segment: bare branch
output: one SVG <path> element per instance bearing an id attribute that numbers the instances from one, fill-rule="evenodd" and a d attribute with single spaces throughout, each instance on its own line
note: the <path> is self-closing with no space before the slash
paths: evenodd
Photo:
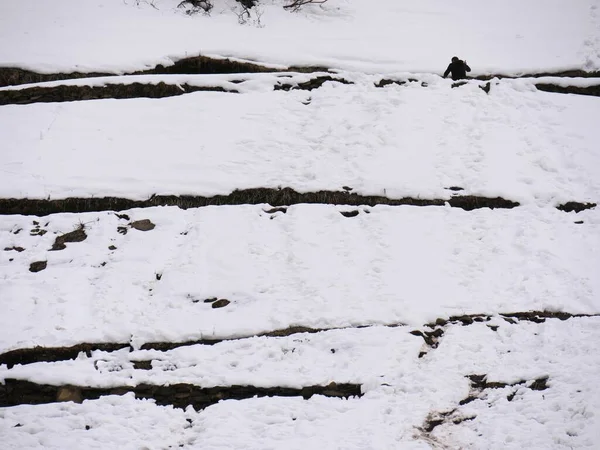
<path id="1" fill-rule="evenodd" d="M 310 4 L 322 4 L 326 2 L 328 0 L 293 0 L 291 4 L 284 5 L 284 9 L 288 9 L 295 12 L 305 5 Z"/>

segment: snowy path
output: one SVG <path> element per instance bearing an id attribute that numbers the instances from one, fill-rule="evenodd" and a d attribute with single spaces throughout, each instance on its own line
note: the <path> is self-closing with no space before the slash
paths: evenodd
<path id="1" fill-rule="evenodd" d="M 150 219 L 157 227 L 145 233 L 128 227 L 128 222 L 112 213 L 58 214 L 43 218 L 19 216 L 0 216 L 0 247 L 10 250 L 0 252 L 4 314 L 0 318 L 0 352 L 22 347 L 71 345 L 83 342 L 130 342 L 137 346 L 152 341 L 180 342 L 189 340 L 244 336 L 300 325 L 316 328 L 406 323 L 416 327 L 440 317 L 470 313 L 491 313 L 549 309 L 578 313 L 600 313 L 600 287 L 596 269 L 600 266 L 600 218 L 596 209 L 577 214 L 527 206 L 511 210 L 478 210 L 469 212 L 446 207 L 359 207 L 357 217 L 345 217 L 339 213 L 353 208 L 321 205 L 295 205 L 283 212 L 267 213 L 268 205 L 212 207 L 184 210 L 173 207 L 140 209 L 127 212 L 132 220 Z M 75 229 L 83 223 L 87 237 L 83 242 L 68 243 L 65 250 L 49 251 L 57 236 Z M 204 299 L 225 298 L 233 302 L 223 309 L 213 309 Z M 34 261 L 47 261 L 47 269 L 32 274 L 28 267 Z M 119 226 L 129 231 L 124 235 L 116 231 Z"/>
<path id="2" fill-rule="evenodd" d="M 290 187 L 300 192 L 324 190 L 338 191 L 349 185 L 356 193 L 391 197 L 449 198 L 449 185 L 466 189 L 460 193 L 494 197 L 499 196 L 525 204 L 556 205 L 569 201 L 597 202 L 600 197 L 600 157 L 596 151 L 600 130 L 595 124 L 600 112 L 600 103 L 593 97 L 536 92 L 530 81 L 502 81 L 493 85 L 487 95 L 476 81 L 452 90 L 450 81 L 433 77 L 427 88 L 418 83 L 376 89 L 368 76 L 353 85 L 330 83 L 315 91 L 262 91 L 261 85 L 273 83 L 271 74 L 265 79 L 256 78 L 244 95 L 204 92 L 164 99 L 103 100 L 83 102 L 0 107 L 0 137 L 5 149 L 0 156 L 0 167 L 4 182 L 0 187 L 0 197 L 16 198 L 117 197 L 145 199 L 154 194 L 203 195 L 227 194 L 236 189 L 263 187 Z"/>

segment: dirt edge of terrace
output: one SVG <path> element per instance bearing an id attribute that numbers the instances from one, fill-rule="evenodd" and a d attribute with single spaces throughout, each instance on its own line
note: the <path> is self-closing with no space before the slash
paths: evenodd
<path id="1" fill-rule="evenodd" d="M 6 379 L 4 385 L 0 385 L 0 407 L 15 406 L 25 404 L 42 404 L 66 401 L 72 401 L 80 403 L 84 400 L 94 400 L 107 395 L 123 395 L 133 391 L 137 399 L 154 399 L 158 405 L 171 405 L 176 408 L 184 409 L 191 405 L 195 410 L 200 410 L 224 400 L 233 399 L 238 400 L 249 399 L 255 397 L 300 397 L 308 399 L 315 395 L 337 398 L 362 397 L 361 385 L 357 384 L 331 382 L 326 386 L 313 385 L 300 388 L 243 386 L 239 385 L 203 388 L 195 385 L 183 383 L 163 386 L 144 384 L 133 386 L 124 386 L 101 389 L 83 386 L 57 386 L 33 383 L 28 381 L 10 379 Z"/>
<path id="2" fill-rule="evenodd" d="M 49 87 L 34 87 L 11 90 L 0 90 L 0 105 L 22 105 L 36 103 L 52 103 L 106 99 L 157 98 L 171 97 L 201 91 L 232 93 L 240 93 L 236 89 L 217 86 L 196 86 L 187 84 L 167 83 L 162 81 L 156 84 L 148 83 L 109 83 L 99 86 L 75 85 L 61 85 Z M 309 91 L 320 88 L 327 81 L 336 82 L 344 84 L 353 84 L 344 78 L 319 75 L 301 83 L 285 83 L 277 80 L 272 89 L 285 91 L 296 90 L 305 90 Z M 230 82 L 234 85 L 246 81 L 242 79 Z"/>
<path id="3" fill-rule="evenodd" d="M 387 205 L 394 206 L 406 205 L 417 206 L 442 206 L 446 204 L 469 211 L 480 208 L 496 208 L 509 209 L 517 207 L 520 203 L 498 197 L 493 198 L 465 195 L 455 195 L 448 199 L 424 199 L 408 197 L 397 199 L 380 196 L 365 196 L 347 191 L 324 191 L 300 193 L 290 188 L 275 189 L 271 188 L 251 188 L 253 189 L 236 190 L 227 195 L 218 195 L 210 197 L 196 196 L 176 196 L 154 195 L 146 200 L 133 200 L 125 198 L 111 197 L 85 198 L 69 198 L 61 200 L 0 198 L 0 215 L 14 214 L 44 216 L 56 213 L 77 213 L 107 211 L 118 211 L 135 208 L 145 208 L 159 206 L 176 206 L 183 209 L 220 205 L 269 204 L 273 206 L 285 206 L 299 204 L 319 204 L 361 206 Z M 357 213 L 346 217 L 356 217 Z"/>
<path id="4" fill-rule="evenodd" d="M 283 70 L 266 66 L 256 63 L 237 61 L 226 58 L 222 59 L 203 56 L 197 56 L 178 60 L 171 66 L 158 65 L 151 69 L 131 72 L 116 73 L 100 72 L 41 73 L 16 67 L 0 67 L 0 87 L 15 85 L 73 79 L 127 75 L 181 74 L 220 74 L 243 73 L 260 73 L 279 72 Z M 316 66 L 292 66 L 284 70 L 300 73 L 327 72 L 328 68 Z"/>
<path id="5" fill-rule="evenodd" d="M 238 91 L 217 86 L 196 86 L 185 84 L 168 84 L 161 82 L 155 84 L 137 83 L 127 84 L 107 84 L 103 86 L 71 86 L 63 85 L 52 87 L 35 87 L 16 90 L 8 90 L 0 91 L 0 105 L 7 105 L 11 104 L 20 105 L 35 103 L 65 102 L 104 99 L 156 98 L 162 98 L 176 96 L 199 91 L 237 93 Z"/>

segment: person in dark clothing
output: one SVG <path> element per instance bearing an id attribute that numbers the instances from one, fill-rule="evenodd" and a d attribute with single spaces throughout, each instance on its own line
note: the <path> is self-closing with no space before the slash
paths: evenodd
<path id="1" fill-rule="evenodd" d="M 454 56 L 452 59 L 452 61 L 444 73 L 444 77 L 445 79 L 450 72 L 452 75 L 452 79 L 455 80 L 466 79 L 466 72 L 472 71 L 465 61 L 460 60 L 458 57 Z"/>

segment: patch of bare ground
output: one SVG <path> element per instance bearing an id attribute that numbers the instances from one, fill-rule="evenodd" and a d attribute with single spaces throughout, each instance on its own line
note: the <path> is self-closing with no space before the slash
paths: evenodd
<path id="1" fill-rule="evenodd" d="M 567 202 L 558 206 L 557 209 L 566 212 L 574 212 L 578 213 L 584 210 L 595 208 L 598 205 L 595 203 L 585 203 L 570 201 L 572 202 Z"/>
<path id="2" fill-rule="evenodd" d="M 496 78 L 502 79 L 503 78 L 513 79 L 524 78 L 558 77 L 569 78 L 596 78 L 600 77 L 600 71 L 586 71 L 575 69 L 571 70 L 552 72 L 538 72 L 515 74 L 491 74 L 476 76 L 471 79 L 486 81 Z"/>
<path id="3" fill-rule="evenodd" d="M 14 406 L 25 404 L 42 404 L 63 401 L 76 401 L 91 400 L 110 395 L 123 395 L 129 392 L 134 392 L 137 399 L 154 399 L 158 405 L 171 405 L 177 408 L 185 408 L 191 405 L 195 410 L 200 410 L 224 400 L 232 399 L 241 400 L 256 397 L 300 397 L 308 399 L 315 395 L 337 398 L 362 397 L 361 385 L 355 384 L 333 382 L 325 386 L 316 385 L 299 388 L 278 387 L 232 386 L 222 386 L 206 388 L 190 384 L 176 384 L 163 386 L 143 384 L 134 387 L 126 386 L 104 389 L 81 386 L 57 386 L 33 383 L 28 381 L 6 379 L 4 385 L 0 385 L 0 407 Z"/>
<path id="4" fill-rule="evenodd" d="M 535 84 L 537 89 L 542 91 L 554 93 L 573 94 L 595 96 L 600 96 L 600 84 L 596 85 L 583 87 L 573 86 L 560 86 L 555 84 L 541 83 Z"/>
<path id="5" fill-rule="evenodd" d="M 67 347 L 45 347 L 39 346 L 28 348 L 17 349 L 0 354 L 0 365 L 6 364 L 9 369 L 18 364 L 29 364 L 39 362 L 50 362 L 76 359 L 79 353 L 83 352 L 90 358 L 92 351 L 103 351 L 110 352 L 130 347 L 129 343 L 83 343 Z"/>
<path id="6" fill-rule="evenodd" d="M 105 211 L 112 211 L 159 206 L 177 206 L 183 209 L 217 205 L 267 204 L 274 206 L 287 206 L 297 204 L 318 204 L 368 206 L 383 205 L 398 206 L 402 205 L 423 206 L 442 206 L 446 203 L 453 207 L 469 210 L 480 208 L 513 208 L 519 206 L 519 203 L 498 197 L 494 198 L 457 195 L 448 200 L 440 199 L 424 199 L 407 197 L 396 199 L 380 196 L 365 196 L 345 191 L 324 191 L 300 193 L 290 188 L 277 189 L 267 188 L 255 188 L 253 189 L 235 190 L 231 194 L 208 197 L 198 196 L 170 196 L 154 195 L 147 200 L 140 201 L 114 197 L 82 198 L 70 198 L 58 200 L 38 199 L 0 199 L 0 214 L 17 214 L 43 216 L 56 213 L 68 212 L 75 213 Z"/>
<path id="7" fill-rule="evenodd" d="M 335 82 L 348 85 L 353 83 L 349 81 L 339 77 L 333 77 L 326 75 L 328 76 L 319 76 L 302 83 L 291 84 L 287 83 L 281 83 L 274 86 L 274 90 L 282 90 L 286 91 L 293 90 L 305 90 L 310 91 L 322 87 L 324 83 L 328 81 Z"/>
<path id="8" fill-rule="evenodd" d="M 80 73 L 82 72 L 59 73 L 41 73 L 13 67 L 0 67 L 0 87 L 15 85 L 27 84 L 44 82 L 97 77 L 113 76 L 118 74 L 116 74 L 98 72 Z"/>
<path id="9" fill-rule="evenodd" d="M 8 90 L 0 91 L 0 105 L 14 104 L 18 105 L 36 103 L 67 102 L 103 99 L 159 98 L 171 97 L 201 91 L 237 93 L 237 90 L 229 90 L 216 86 L 194 86 L 186 84 L 178 85 L 161 82 L 155 84 L 137 83 L 127 84 L 107 84 L 103 86 L 71 86 L 63 85 L 52 87 L 35 87 L 16 90 Z"/>

